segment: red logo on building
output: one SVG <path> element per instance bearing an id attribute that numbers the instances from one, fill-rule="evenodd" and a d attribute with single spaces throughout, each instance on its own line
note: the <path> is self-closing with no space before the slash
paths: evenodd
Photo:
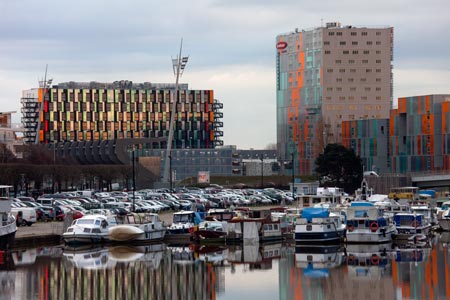
<path id="1" fill-rule="evenodd" d="M 276 48 L 279 50 L 282 50 L 286 48 L 287 47 L 287 43 L 282 41 L 281 41 L 276 44 Z"/>

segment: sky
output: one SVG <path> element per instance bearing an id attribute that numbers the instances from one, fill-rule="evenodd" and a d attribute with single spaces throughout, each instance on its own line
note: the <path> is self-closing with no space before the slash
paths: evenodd
<path id="1" fill-rule="evenodd" d="M 339 22 L 343 25 L 364 26 L 394 26 L 394 102 L 399 97 L 443 93 L 450 93 L 450 40 L 448 31 L 450 27 L 450 0 L 379 0 L 375 1 L 337 0 L 188 0 L 157 1 L 153 0 L 80 0 L 74 1 L 58 0 L 0 0 L 0 111 L 17 111 L 12 121 L 20 123 L 21 91 L 39 86 L 37 81 L 43 78 L 48 63 L 48 77 L 53 78 L 53 83 L 72 81 L 88 81 L 109 82 L 120 80 L 161 83 L 174 82 L 171 58 L 178 54 L 181 39 L 183 38 L 183 55 L 189 55 L 189 61 L 180 82 L 189 84 L 189 89 L 213 89 L 216 98 L 224 104 L 224 145 L 235 145 L 240 149 L 261 149 L 276 142 L 276 114 L 275 39 L 278 34 L 317 27 L 328 22 Z"/>

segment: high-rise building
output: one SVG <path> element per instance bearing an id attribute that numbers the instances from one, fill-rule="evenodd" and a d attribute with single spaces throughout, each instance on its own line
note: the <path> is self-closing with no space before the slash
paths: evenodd
<path id="1" fill-rule="evenodd" d="M 277 145 L 281 161 L 294 161 L 295 172 L 299 174 L 314 174 L 314 161 L 328 143 L 341 143 L 341 121 L 378 118 L 388 118 L 393 96 L 392 86 L 393 82 L 392 70 L 393 50 L 393 27 L 370 28 L 366 27 L 342 26 L 338 23 L 327 23 L 325 27 L 303 30 L 278 35 L 276 39 L 277 58 L 276 63 L 277 85 Z"/>
<path id="2" fill-rule="evenodd" d="M 23 91 L 22 104 L 24 139 L 26 143 L 39 143 L 56 145 L 55 152 L 63 156 L 67 154 L 82 163 L 117 163 L 124 160 L 118 158 L 119 145 L 125 147 L 138 143 L 151 148 L 164 148 L 169 129 L 171 103 L 177 100 L 175 120 L 173 148 L 202 148 L 211 149 L 223 145 L 222 136 L 222 104 L 215 99 L 213 90 L 189 90 L 187 84 L 180 84 L 177 97 L 174 84 L 133 83 L 129 81 L 118 81 L 111 83 L 92 82 L 88 83 L 70 82 L 50 86 L 46 82 L 39 88 Z M 129 139 L 129 143 L 122 142 Z"/>

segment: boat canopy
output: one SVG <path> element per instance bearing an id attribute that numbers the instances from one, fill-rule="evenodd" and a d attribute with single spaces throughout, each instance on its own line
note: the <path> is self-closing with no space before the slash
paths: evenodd
<path id="1" fill-rule="evenodd" d="M 320 208 L 305 208 L 302 212 L 302 218 L 306 218 L 308 222 L 312 222 L 312 218 L 324 218 L 329 217 L 329 211 L 328 209 Z"/>
<path id="2" fill-rule="evenodd" d="M 374 206 L 374 204 L 369 202 L 352 202 L 351 205 L 351 207 L 366 206 Z"/>

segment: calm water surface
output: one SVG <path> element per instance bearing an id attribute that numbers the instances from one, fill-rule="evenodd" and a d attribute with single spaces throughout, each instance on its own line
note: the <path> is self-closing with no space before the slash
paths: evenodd
<path id="1" fill-rule="evenodd" d="M 400 246 L 389 244 L 372 246 L 350 245 L 346 247 L 310 248 L 277 244 L 271 245 L 251 245 L 243 247 L 219 247 L 169 246 L 162 244 L 134 247 L 122 246 L 88 249 L 65 249 L 61 247 L 42 247 L 0 254 L 0 300 L 9 299 L 206 299 L 234 300 L 239 299 L 395 299 L 450 299 L 450 261 L 447 245 L 450 240 L 448 233 L 434 237 L 430 244 L 421 248 Z"/>

